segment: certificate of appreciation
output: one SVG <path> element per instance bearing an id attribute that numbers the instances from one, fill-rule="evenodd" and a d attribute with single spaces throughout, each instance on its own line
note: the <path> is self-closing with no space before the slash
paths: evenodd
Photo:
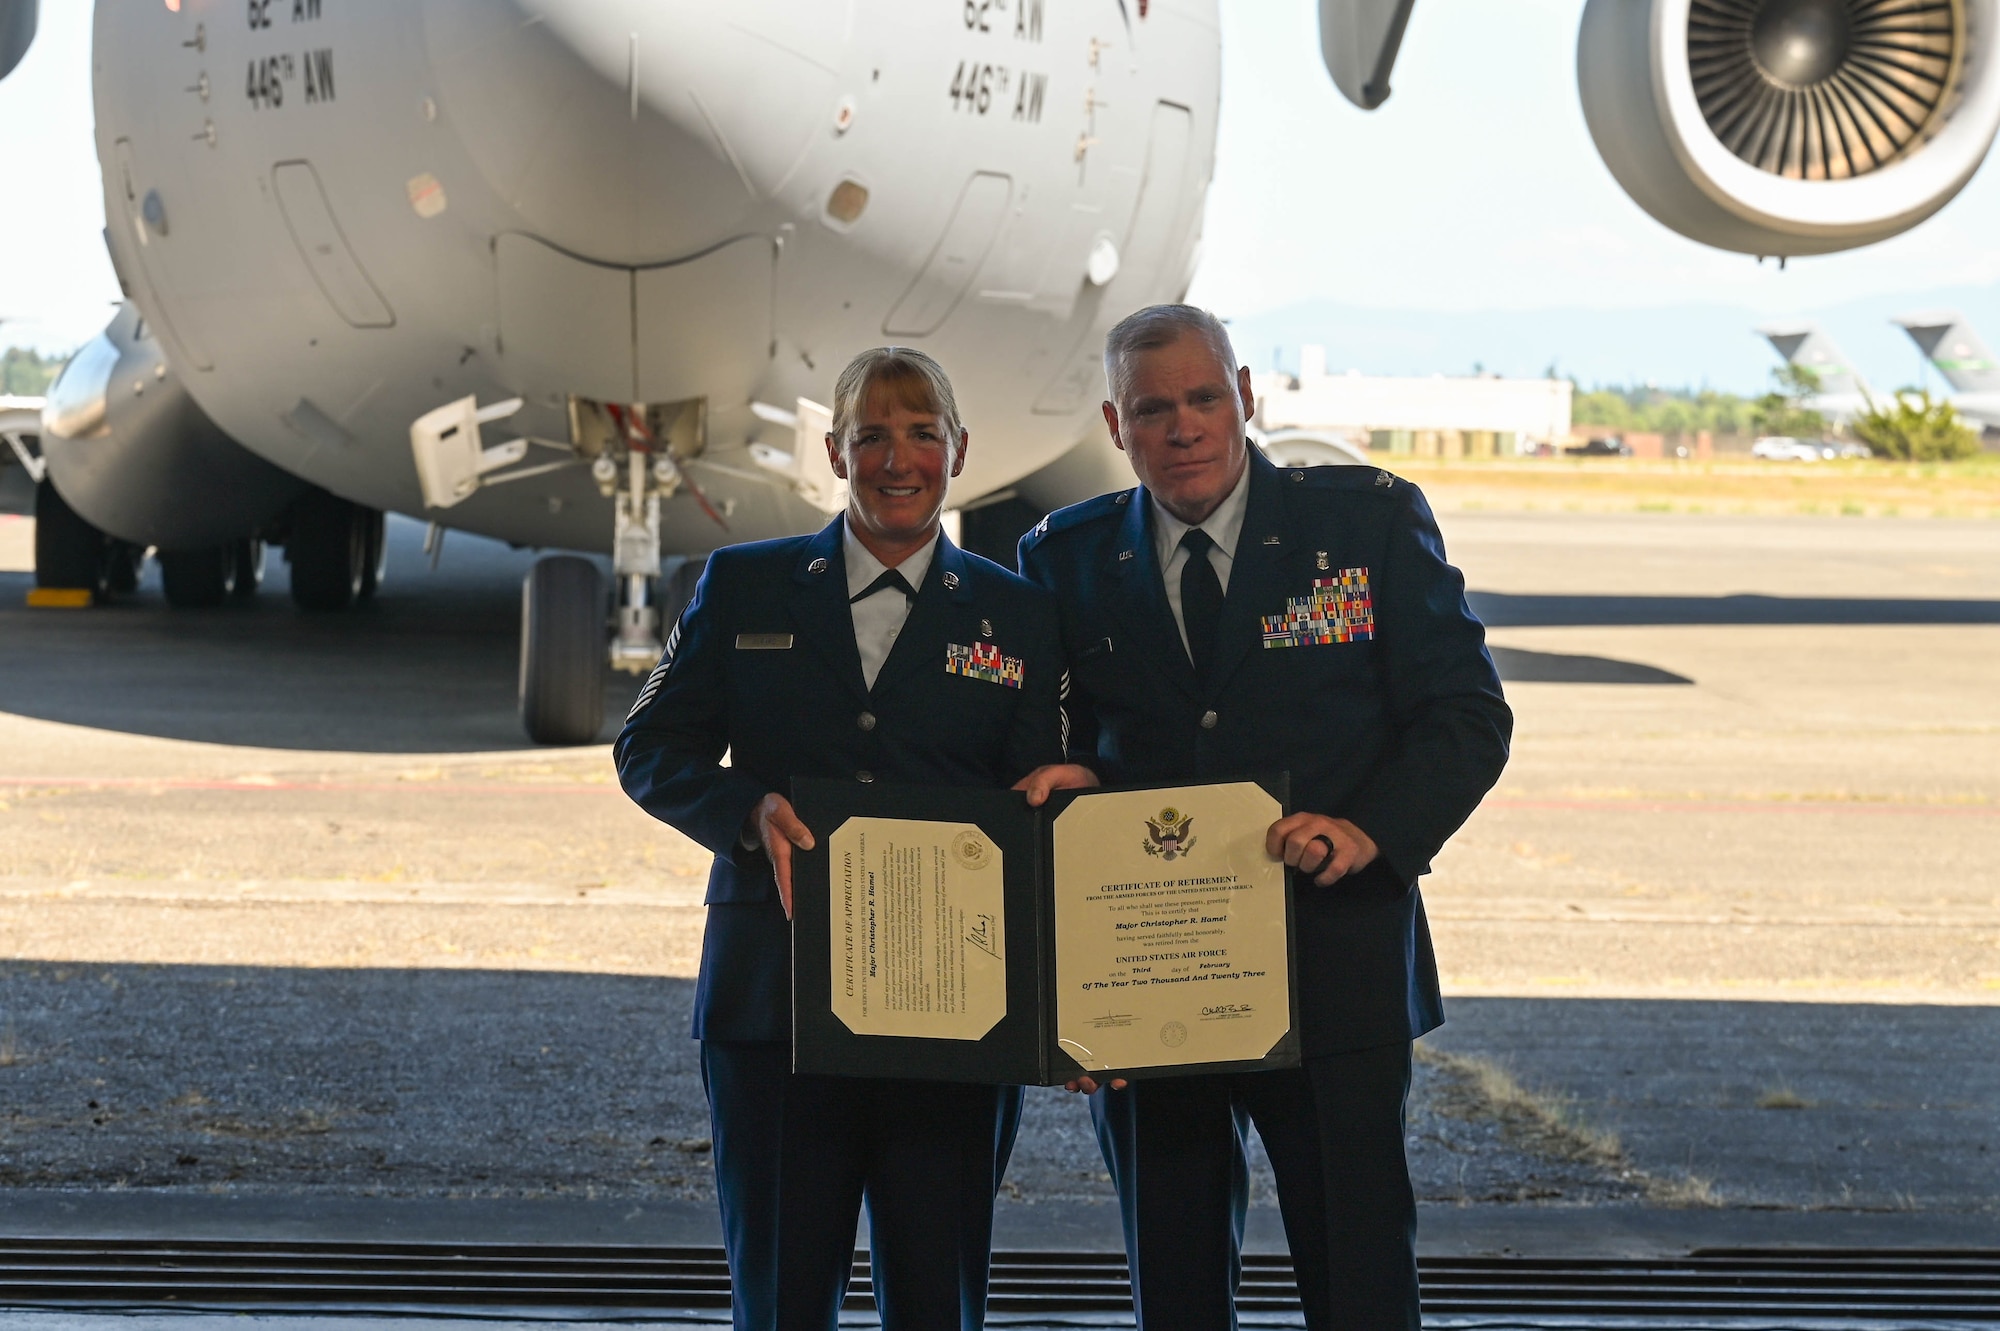
<path id="1" fill-rule="evenodd" d="M 833 1013 L 855 1034 L 978 1041 L 1007 1013 L 1003 924 L 1003 852 L 975 825 L 858 817 L 845 821 L 830 839 L 833 924 L 829 931 Z"/>
<path id="2" fill-rule="evenodd" d="M 799 1072 L 1056 1085 L 1082 1074 L 1139 1076 L 1291 1066 L 1297 1062 L 1290 884 L 1286 868 L 1264 852 L 1265 831 L 1286 812 L 1286 778 L 1279 776 L 1204 785 L 1062 792 L 1035 810 L 1016 792 L 801 779 L 792 803 L 815 835 L 815 850 L 794 855 L 793 987 L 795 1068 Z"/>

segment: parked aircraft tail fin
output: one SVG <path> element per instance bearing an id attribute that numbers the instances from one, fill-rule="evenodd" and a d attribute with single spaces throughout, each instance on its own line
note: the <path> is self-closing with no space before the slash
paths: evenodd
<path id="1" fill-rule="evenodd" d="M 1954 390 L 1962 392 L 2000 392 L 2000 364 L 1962 314 L 1951 311 L 1934 311 L 1905 316 L 1893 321 L 1906 331 Z"/>
<path id="2" fill-rule="evenodd" d="M 1867 386 L 1825 332 L 1812 323 L 1761 326 L 1758 330 L 1787 362 L 1811 370 L 1818 378 L 1820 393 L 1831 396 L 1868 393 Z"/>

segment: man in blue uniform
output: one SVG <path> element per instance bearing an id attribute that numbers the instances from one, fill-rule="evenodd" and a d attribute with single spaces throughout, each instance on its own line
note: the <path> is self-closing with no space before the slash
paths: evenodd
<path id="1" fill-rule="evenodd" d="M 814 845 L 787 798 L 798 775 L 1007 788 L 1032 769 L 1062 759 L 1061 656 L 1053 606 L 1044 592 L 944 539 L 939 524 L 948 480 L 962 469 L 967 442 L 945 374 L 922 353 L 889 347 L 861 355 L 839 378 L 828 448 L 835 472 L 851 484 L 847 512 L 816 535 L 717 550 L 615 746 L 621 781 L 636 803 L 715 852 L 692 1034 L 700 1040 L 737 1328 L 833 1329 L 847 1282 L 859 1206 L 869 1206 L 873 1286 L 885 1327 L 943 1331 L 978 1327 L 983 1320 L 994 1195 L 1019 1121 L 1020 1088 L 794 1075 L 791 1069 L 791 868 L 793 851 Z M 1014 668 L 991 680 L 949 668 L 977 645 L 998 650 Z"/>
<path id="2" fill-rule="evenodd" d="M 1071 758 L 1110 783 L 1205 781 L 1286 768 L 1296 811 L 1269 828 L 1267 848 L 1297 870 L 1297 949 L 1303 1065 L 1298 1070 L 1149 1080 L 1092 1095 L 1099 1137 L 1119 1192 L 1143 1331 L 1232 1327 L 1246 1187 L 1242 1135 L 1253 1120 L 1269 1152 L 1309 1327 L 1416 1328 L 1415 1210 L 1402 1139 L 1412 1040 L 1443 1020 L 1436 970 L 1416 879 L 1501 773 L 1512 728 L 1496 672 L 1428 507 L 1414 485 L 1371 467 L 1274 468 L 1244 437 L 1252 390 L 1218 321 L 1191 306 L 1157 306 L 1129 316 L 1108 336 L 1106 422 L 1142 485 L 1052 513 L 1020 543 L 1022 573 L 1057 595 L 1071 678 Z M 1030 802 L 1076 779 L 1073 766 L 1030 777 Z"/>

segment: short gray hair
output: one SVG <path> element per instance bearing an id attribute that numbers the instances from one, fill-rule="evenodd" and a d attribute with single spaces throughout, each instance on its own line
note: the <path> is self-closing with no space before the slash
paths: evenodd
<path id="1" fill-rule="evenodd" d="M 1104 357 L 1107 386 L 1114 400 L 1118 397 L 1123 366 L 1133 354 L 1170 345 L 1191 334 L 1205 339 L 1233 376 L 1238 367 L 1237 357 L 1225 326 L 1211 312 L 1186 304 L 1161 304 L 1144 308 L 1120 320 L 1107 334 Z"/>
<path id="2" fill-rule="evenodd" d="M 901 402 L 910 409 L 930 411 L 946 420 L 952 449 L 957 450 L 963 427 L 950 380 L 938 362 L 923 352 L 907 347 L 883 346 L 859 353 L 842 371 L 835 384 L 831 431 L 837 445 L 844 447 L 855 428 L 867 391 L 876 384 L 892 385 L 899 389 Z"/>

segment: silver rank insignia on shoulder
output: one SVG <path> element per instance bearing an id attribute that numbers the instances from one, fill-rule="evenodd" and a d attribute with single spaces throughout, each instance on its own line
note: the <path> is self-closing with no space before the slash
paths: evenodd
<path id="1" fill-rule="evenodd" d="M 1038 534 L 1045 536 L 1048 534 L 1050 527 L 1049 520 L 1046 515 L 1038 524 L 1036 530 Z"/>
<path id="2" fill-rule="evenodd" d="M 1125 506 L 1129 501 L 1131 496 L 1129 492 L 1120 492 L 1114 497 L 1113 501 L 1115 506 Z"/>
<path id="3" fill-rule="evenodd" d="M 1391 488 L 1394 483 L 1394 476 L 1385 470 L 1377 472 L 1375 483 L 1380 488 Z"/>
<path id="4" fill-rule="evenodd" d="M 980 622 L 980 628 L 982 636 L 989 639 L 994 636 L 994 630 L 990 620 L 982 618 Z"/>
<path id="5" fill-rule="evenodd" d="M 957 574 L 947 570 L 943 575 L 942 579 L 943 585 L 947 590 L 955 590 L 959 584 L 959 579 Z"/>
<path id="6" fill-rule="evenodd" d="M 1330 569 L 1329 551 L 1321 550 L 1316 552 L 1316 567 L 1318 570 L 1325 571 Z"/>
<path id="7" fill-rule="evenodd" d="M 1134 551 L 1130 550 L 1125 550 L 1118 553 L 1117 558 L 1120 562 L 1128 561 L 1134 558 Z"/>
<path id="8" fill-rule="evenodd" d="M 828 559 L 821 557 L 813 560 L 808 566 L 807 572 L 814 574 L 820 574 L 825 572 L 829 566 Z"/>

